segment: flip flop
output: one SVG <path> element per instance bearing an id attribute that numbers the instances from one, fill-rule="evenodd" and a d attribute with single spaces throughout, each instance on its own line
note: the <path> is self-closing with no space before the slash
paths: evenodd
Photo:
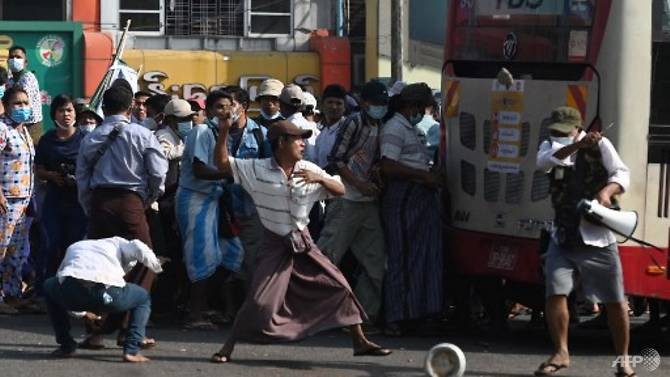
<path id="1" fill-rule="evenodd" d="M 621 370 L 615 372 L 615 377 L 635 377 L 638 375 L 634 372 L 628 374 Z"/>
<path id="2" fill-rule="evenodd" d="M 557 373 L 561 370 L 569 367 L 567 366 L 569 365 L 544 362 L 543 362 L 534 373 L 535 376 L 549 376 L 553 375 Z M 553 368 L 552 370 L 548 371 L 544 370 L 549 367 Z"/>
<path id="3" fill-rule="evenodd" d="M 210 358 L 210 362 L 212 363 L 221 364 L 227 363 L 232 361 L 230 355 L 226 355 L 222 353 L 218 352 L 213 354 Z"/>
<path id="4" fill-rule="evenodd" d="M 387 356 L 391 354 L 393 352 L 389 349 L 387 349 L 377 346 L 378 347 L 367 348 L 369 349 L 355 351 L 353 355 L 356 356 Z"/>

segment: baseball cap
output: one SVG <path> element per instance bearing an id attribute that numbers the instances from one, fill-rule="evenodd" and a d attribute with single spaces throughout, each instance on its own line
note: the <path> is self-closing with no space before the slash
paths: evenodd
<path id="1" fill-rule="evenodd" d="M 307 107 L 311 106 L 314 113 L 319 113 L 319 111 L 317 108 L 317 102 L 316 98 L 312 94 L 308 92 L 304 92 L 303 94 L 304 98 L 304 105 Z"/>
<path id="2" fill-rule="evenodd" d="M 187 101 L 191 104 L 193 112 L 194 111 L 200 110 L 204 110 L 206 109 L 205 100 L 201 97 L 192 97 Z"/>
<path id="3" fill-rule="evenodd" d="M 280 101 L 289 104 L 297 106 L 304 104 L 305 100 L 304 93 L 302 89 L 297 85 L 293 84 L 288 84 L 290 85 L 285 86 L 281 92 L 280 97 Z"/>
<path id="4" fill-rule="evenodd" d="M 273 141 L 284 135 L 300 136 L 304 139 L 311 137 L 312 133 L 312 130 L 306 129 L 302 129 L 290 122 L 285 120 L 282 120 L 275 122 L 268 132 L 267 135 L 268 140 Z"/>
<path id="5" fill-rule="evenodd" d="M 361 98 L 365 101 L 377 103 L 387 103 L 389 99 L 388 91 L 386 86 L 381 82 L 377 80 L 371 80 L 364 85 L 361 91 Z"/>
<path id="6" fill-rule="evenodd" d="M 553 110 L 550 117 L 551 122 L 548 127 L 548 129 L 567 134 L 571 132 L 574 128 L 582 128 L 582 120 L 580 112 L 575 108 L 567 106 L 562 106 Z"/>
<path id="7" fill-rule="evenodd" d="M 171 99 L 165 107 L 164 112 L 166 116 L 170 116 L 170 115 L 174 116 L 178 118 L 182 118 L 190 116 L 194 113 L 191 108 L 191 106 L 188 101 L 181 99 Z"/>
<path id="8" fill-rule="evenodd" d="M 276 79 L 265 79 L 260 85 L 258 92 L 256 96 L 259 97 L 267 96 L 278 97 L 280 96 L 285 85 L 280 81 Z"/>

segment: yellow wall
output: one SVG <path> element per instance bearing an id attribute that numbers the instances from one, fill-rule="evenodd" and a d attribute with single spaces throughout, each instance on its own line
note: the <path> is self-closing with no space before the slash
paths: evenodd
<path id="1" fill-rule="evenodd" d="M 280 52 L 224 52 L 202 51 L 152 50 L 125 50 L 124 61 L 134 68 L 140 70 L 140 85 L 143 90 L 187 98 L 194 96 L 204 97 L 208 91 L 220 86 L 238 85 L 248 90 L 253 100 L 261 80 L 270 77 L 286 82 L 291 82 L 305 86 L 308 91 L 318 94 L 320 73 L 318 54 L 297 52 L 284 53 Z"/>

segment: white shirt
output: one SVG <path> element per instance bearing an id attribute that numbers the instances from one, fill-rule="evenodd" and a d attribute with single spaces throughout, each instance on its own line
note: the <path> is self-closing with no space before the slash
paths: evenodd
<path id="1" fill-rule="evenodd" d="M 235 183 L 240 184 L 251 196 L 255 205 L 262 224 L 269 230 L 283 237 L 295 229 L 302 230 L 309 224 L 309 214 L 314 202 L 334 197 L 323 185 L 315 183 L 307 184 L 295 178 L 288 178 L 283 170 L 277 164 L 274 158 L 260 159 L 237 159 L 229 156 Z M 303 170 L 310 170 L 328 178 L 335 179 L 341 182 L 339 176 L 331 176 L 313 163 L 301 159 L 294 165 L 294 173 Z"/>
<path id="2" fill-rule="evenodd" d="M 305 118 L 301 112 L 297 112 L 285 119 L 302 129 L 312 130 L 312 136 L 307 140 L 305 148 L 305 159 L 309 161 L 316 162 L 316 152 L 315 150 L 316 140 L 320 132 L 317 127 L 315 122 L 309 121 Z"/>
<path id="3" fill-rule="evenodd" d="M 145 244 L 138 240 L 129 241 L 120 237 L 79 241 L 69 247 L 56 275 L 61 283 L 67 277 L 123 288 L 126 284 L 124 277 L 138 261 L 156 273 L 162 272 L 162 268 L 157 258 L 151 249 Z"/>
<path id="4" fill-rule="evenodd" d="M 628 167 L 624 164 L 611 142 L 607 138 L 603 137 L 598 144 L 602 157 L 603 165 L 609 174 L 608 183 L 618 183 L 624 192 L 628 189 L 630 181 L 630 175 Z M 570 167 L 575 166 L 576 152 L 562 161 L 553 156 L 557 151 L 564 147 L 564 145 L 546 140 L 541 144 L 538 152 L 536 161 L 538 168 L 549 173 L 555 166 Z M 615 242 L 616 239 L 610 230 L 587 221 L 580 221 L 580 232 L 585 244 L 598 247 L 604 247 Z M 582 131 L 578 136 L 578 141 L 585 137 L 586 133 Z M 556 229 L 554 229 L 554 238 L 555 234 Z"/>
<path id="5" fill-rule="evenodd" d="M 328 159 L 338 135 L 338 131 L 346 118 L 343 116 L 340 120 L 329 126 L 321 124 L 317 126 L 320 130 L 315 142 L 315 154 L 316 158 L 314 162 L 321 168 L 325 168 L 328 163 Z"/>

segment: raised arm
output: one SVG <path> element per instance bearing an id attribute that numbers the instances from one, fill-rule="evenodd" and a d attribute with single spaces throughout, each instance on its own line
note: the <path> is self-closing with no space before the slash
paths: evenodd
<path id="1" fill-rule="evenodd" d="M 230 128 L 232 125 L 232 118 L 229 113 L 227 116 L 219 119 L 219 134 L 215 148 L 214 155 L 214 162 L 218 169 L 223 173 L 229 175 L 233 175 L 231 164 L 229 160 L 228 148 L 227 141 Z"/>

